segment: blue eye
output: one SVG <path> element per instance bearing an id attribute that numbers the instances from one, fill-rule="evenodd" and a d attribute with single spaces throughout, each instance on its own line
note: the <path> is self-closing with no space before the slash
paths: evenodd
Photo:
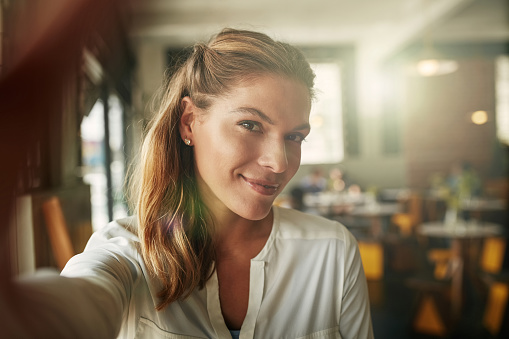
<path id="1" fill-rule="evenodd" d="M 261 129 L 259 123 L 252 121 L 243 121 L 238 124 L 247 130 L 253 132 L 257 132 L 261 131 Z"/>

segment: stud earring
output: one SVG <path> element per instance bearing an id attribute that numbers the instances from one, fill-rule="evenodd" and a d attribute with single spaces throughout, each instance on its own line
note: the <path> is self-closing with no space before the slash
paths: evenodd
<path id="1" fill-rule="evenodd" d="M 184 139 L 185 144 L 189 146 L 191 144 L 191 140 L 187 138 Z"/>

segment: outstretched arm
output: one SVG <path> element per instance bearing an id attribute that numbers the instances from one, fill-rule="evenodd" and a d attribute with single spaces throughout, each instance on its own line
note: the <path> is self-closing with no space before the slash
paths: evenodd
<path id="1" fill-rule="evenodd" d="M 85 278 L 69 278 L 61 276 L 55 271 L 43 272 L 19 279 L 13 282 L 10 296 L 5 296 L 0 302 L 0 315 L 2 319 L 2 335 L 8 338 L 115 338 L 119 332 L 122 315 L 121 304 L 117 298 L 100 284 Z M 7 301 L 11 297 L 15 297 L 14 303 Z"/>

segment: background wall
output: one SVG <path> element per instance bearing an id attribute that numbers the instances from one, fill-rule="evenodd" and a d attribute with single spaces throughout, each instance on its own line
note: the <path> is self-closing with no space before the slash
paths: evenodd
<path id="1" fill-rule="evenodd" d="M 427 184 L 431 175 L 437 172 L 447 174 L 453 165 L 469 161 L 482 177 L 487 178 L 494 170 L 494 154 L 497 143 L 496 137 L 495 114 L 495 80 L 494 76 L 495 64 L 493 59 L 476 59 L 460 61 L 458 71 L 438 77 L 407 77 L 407 97 L 405 121 L 406 126 L 404 139 L 406 166 L 410 185 L 414 187 L 422 187 Z M 479 125 L 474 124 L 471 119 L 471 113 L 482 109 L 488 113 L 488 120 L 485 124 Z"/>

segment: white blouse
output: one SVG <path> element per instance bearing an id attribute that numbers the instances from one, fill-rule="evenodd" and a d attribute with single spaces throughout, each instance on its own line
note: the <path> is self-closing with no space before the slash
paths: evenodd
<path id="1" fill-rule="evenodd" d="M 264 247 L 258 255 L 251 260 L 248 310 L 240 332 L 240 339 L 255 338 L 373 338 L 366 281 L 356 241 L 349 231 L 338 222 L 288 209 L 273 207 L 274 219 L 271 233 Z M 187 299 L 173 303 L 160 312 L 155 309 L 159 301 L 157 295 L 161 287 L 160 282 L 149 273 L 140 254 L 140 245 L 133 218 L 126 218 L 109 224 L 91 237 L 84 252 L 72 258 L 61 273 L 66 277 L 79 277 L 86 281 L 94 291 L 90 303 L 82 302 L 80 308 L 86 308 L 91 317 L 107 314 L 113 328 L 107 329 L 122 338 L 232 338 L 225 324 L 220 307 L 217 275 L 213 274 L 203 289 L 196 289 Z M 98 311 L 97 300 L 103 300 Z"/>

